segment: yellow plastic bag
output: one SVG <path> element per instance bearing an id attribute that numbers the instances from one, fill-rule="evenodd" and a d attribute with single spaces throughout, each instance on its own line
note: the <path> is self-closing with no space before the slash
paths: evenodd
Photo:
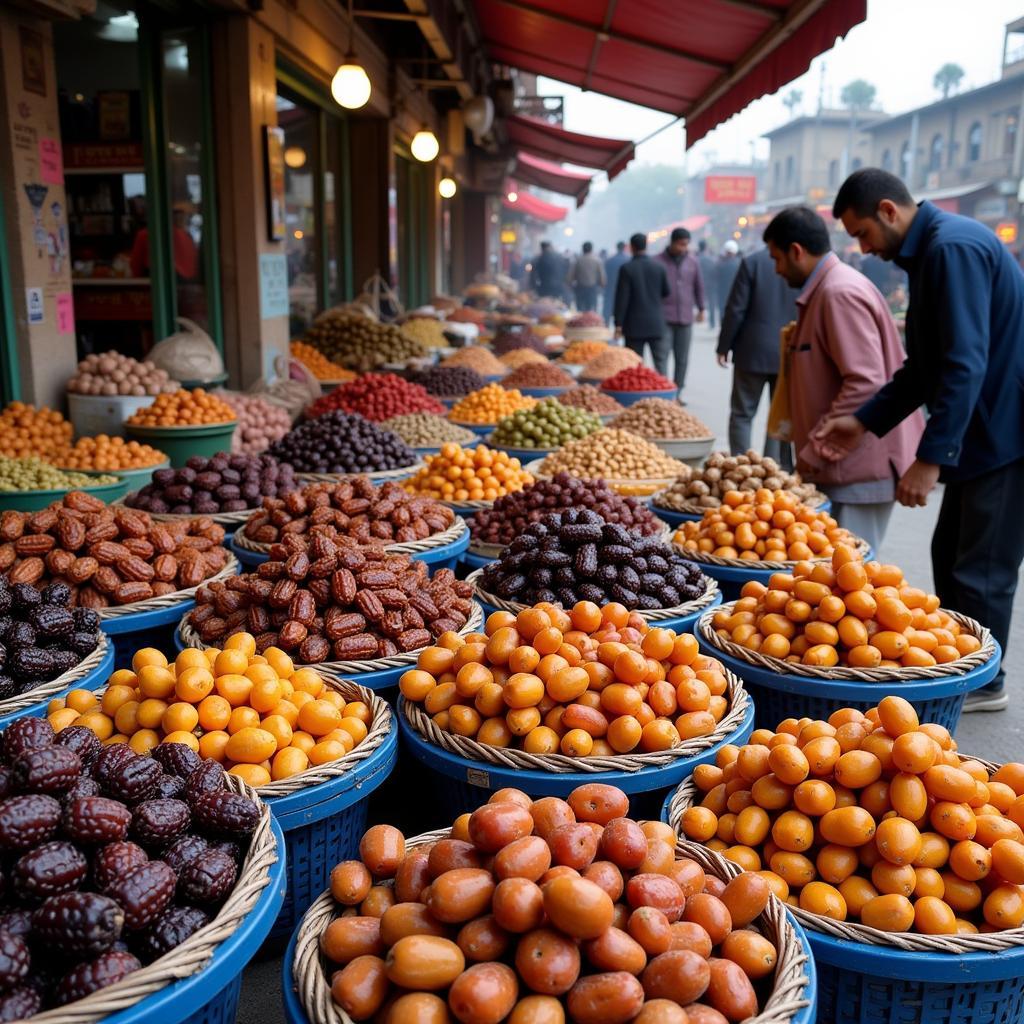
<path id="1" fill-rule="evenodd" d="M 796 321 L 792 321 L 780 331 L 780 365 L 775 389 L 768 415 L 767 432 L 768 437 L 785 442 L 791 441 L 792 425 L 788 384 L 788 373 L 792 339 L 797 327 Z"/>

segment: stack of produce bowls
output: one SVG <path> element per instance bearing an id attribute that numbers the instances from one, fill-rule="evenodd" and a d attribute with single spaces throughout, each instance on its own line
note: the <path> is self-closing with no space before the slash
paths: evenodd
<path id="1" fill-rule="evenodd" d="M 125 421 L 125 430 L 128 437 L 151 445 L 166 454 L 174 467 L 183 466 L 192 455 L 208 456 L 229 449 L 237 426 L 236 412 L 227 404 L 201 387 L 189 390 L 183 389 L 157 395 L 151 404 L 137 410 Z"/>

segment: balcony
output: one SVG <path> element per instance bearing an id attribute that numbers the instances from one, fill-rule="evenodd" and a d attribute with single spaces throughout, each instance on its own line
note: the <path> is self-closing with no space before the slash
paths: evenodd
<path id="1" fill-rule="evenodd" d="M 1013 159 L 1010 155 L 993 159 L 970 162 L 959 162 L 955 167 L 946 167 L 937 172 L 929 171 L 923 166 L 918 172 L 919 186 L 930 190 L 948 188 L 973 183 L 982 183 L 1011 178 Z"/>

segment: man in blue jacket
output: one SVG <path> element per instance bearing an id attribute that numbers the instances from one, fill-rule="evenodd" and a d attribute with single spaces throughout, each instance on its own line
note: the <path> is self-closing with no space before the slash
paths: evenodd
<path id="1" fill-rule="evenodd" d="M 1019 569 L 1024 555 L 1024 278 L 1011 255 L 988 228 L 966 217 L 946 213 L 926 201 L 916 206 L 901 179 L 878 169 L 861 169 L 849 177 L 838 192 L 832 211 L 864 251 L 894 262 L 908 272 L 910 301 L 906 320 L 907 360 L 883 389 L 852 416 L 839 416 L 823 424 L 819 435 L 837 459 L 855 447 L 868 429 L 881 437 L 923 403 L 930 415 L 913 464 L 898 483 L 896 499 L 910 507 L 923 506 L 939 479 L 946 485 L 932 542 L 932 563 L 936 589 L 943 605 L 975 618 L 990 629 L 1005 651 Z M 1002 710 L 1008 705 L 1002 670 L 993 685 L 969 695 L 963 710 Z"/>
<path id="2" fill-rule="evenodd" d="M 604 267 L 606 281 L 602 311 L 604 317 L 607 324 L 611 325 L 614 319 L 614 310 L 615 296 L 619 272 L 622 266 L 628 262 L 630 257 L 626 252 L 626 244 L 623 240 L 616 243 L 616 252 L 605 260 Z"/>

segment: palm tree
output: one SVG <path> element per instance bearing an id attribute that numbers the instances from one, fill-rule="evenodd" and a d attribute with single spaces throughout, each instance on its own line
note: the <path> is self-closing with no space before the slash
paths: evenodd
<path id="1" fill-rule="evenodd" d="M 877 90 L 875 86 L 863 79 L 855 79 L 842 88 L 840 96 L 841 104 L 855 114 L 860 111 L 869 110 L 874 104 Z"/>
<path id="2" fill-rule="evenodd" d="M 939 68 L 933 78 L 933 87 L 941 92 L 943 100 L 949 97 L 949 93 L 958 91 L 960 83 L 965 74 L 964 69 L 956 63 L 948 62 Z"/>
<path id="3" fill-rule="evenodd" d="M 793 89 L 784 97 L 783 102 L 788 111 L 791 121 L 795 115 L 794 111 L 801 104 L 803 97 L 802 91 L 797 89 Z"/>

